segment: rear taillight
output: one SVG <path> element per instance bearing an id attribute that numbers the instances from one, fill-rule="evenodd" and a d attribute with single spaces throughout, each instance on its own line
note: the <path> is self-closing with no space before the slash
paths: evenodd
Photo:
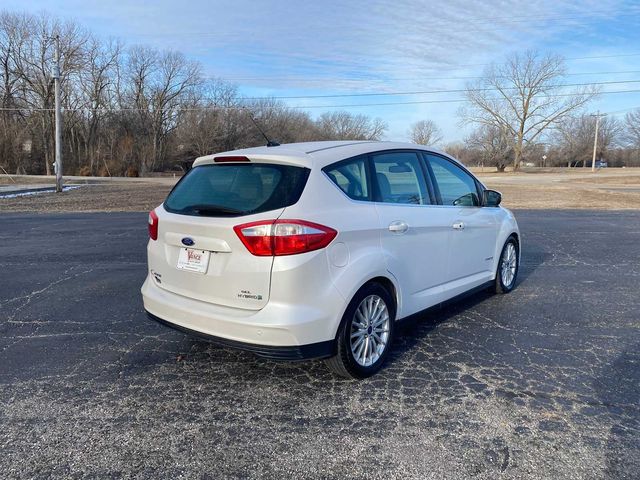
<path id="1" fill-rule="evenodd" d="M 159 222 L 158 217 L 153 209 L 149 214 L 148 221 L 148 230 L 150 239 L 157 240 L 158 236 L 158 226 Z"/>
<path id="2" fill-rule="evenodd" d="M 244 224 L 233 227 L 236 233 L 249 252 L 257 256 L 277 256 L 298 254 L 313 251 L 326 247 L 337 236 L 337 231 L 325 226 L 301 220 L 268 220 Z"/>

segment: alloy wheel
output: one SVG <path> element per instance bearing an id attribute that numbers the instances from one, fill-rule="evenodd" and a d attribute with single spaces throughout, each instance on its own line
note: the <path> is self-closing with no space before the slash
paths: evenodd
<path id="1" fill-rule="evenodd" d="M 366 297 L 359 305 L 355 312 L 351 325 L 350 340 L 351 350 L 354 360 L 360 365 L 366 367 L 370 366 L 378 360 L 386 349 L 388 343 L 390 331 L 390 318 L 387 306 L 383 299 L 379 296 L 374 294 Z"/>
<path id="2" fill-rule="evenodd" d="M 502 254 L 501 275 L 503 285 L 508 288 L 511 286 L 515 278 L 517 269 L 517 251 L 513 242 L 509 242 L 506 246 Z"/>

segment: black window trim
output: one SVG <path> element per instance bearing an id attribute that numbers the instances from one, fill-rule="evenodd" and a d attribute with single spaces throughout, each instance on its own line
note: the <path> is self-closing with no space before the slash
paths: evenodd
<path id="1" fill-rule="evenodd" d="M 373 197 L 373 191 L 371 177 L 370 163 L 367 157 L 367 154 L 360 154 L 355 156 L 340 160 L 325 166 L 320 169 L 329 182 L 347 199 L 354 202 L 370 203 L 374 202 Z M 365 177 L 368 195 L 362 199 L 355 199 L 350 196 L 329 176 L 328 170 L 332 170 L 338 168 L 343 164 L 345 164 L 361 160 L 362 158 L 365 168 Z"/>
<path id="2" fill-rule="evenodd" d="M 442 202 L 438 185 L 434 178 L 433 172 L 430 164 L 426 155 L 432 152 L 424 150 L 419 150 L 419 156 L 423 165 L 424 172 L 430 191 L 430 195 L 432 195 L 432 204 L 438 206 L 442 206 Z"/>
<path id="3" fill-rule="evenodd" d="M 370 172 L 376 171 L 373 162 L 373 157 L 380 155 L 398 153 L 411 153 L 415 155 L 418 161 L 423 179 L 427 188 L 427 192 L 430 203 L 428 204 L 392 203 L 391 205 L 417 206 L 424 207 L 437 205 L 436 200 L 429 177 L 425 169 L 424 161 L 421 154 L 421 150 L 407 148 L 405 149 L 395 149 L 383 150 L 367 153 Z M 382 204 L 389 205 L 390 203 L 382 201 L 379 185 L 378 185 L 377 176 L 374 182 L 374 188 L 373 192 L 375 197 L 374 202 Z"/>
<path id="4" fill-rule="evenodd" d="M 474 206 L 468 206 L 468 208 L 478 208 L 483 206 L 483 188 L 481 188 L 481 184 L 477 178 L 464 165 L 441 154 L 431 151 L 425 150 L 422 151 L 424 160 L 428 168 L 429 175 L 432 179 L 439 205 L 446 207 L 454 207 L 459 208 L 464 206 L 444 205 L 437 180 L 434 173 L 428 156 L 431 155 L 438 157 L 452 164 L 460 169 L 471 177 L 475 186 L 479 204 Z"/>
<path id="5" fill-rule="evenodd" d="M 347 199 L 354 202 L 369 203 L 377 203 L 385 205 L 389 205 L 421 207 L 431 207 L 435 206 L 452 207 L 451 205 L 444 205 L 441 196 L 437 183 L 427 155 L 433 155 L 444 159 L 462 170 L 469 175 L 474 181 L 480 204 L 472 208 L 482 207 L 484 188 L 482 184 L 468 168 L 459 162 L 441 153 L 425 149 L 399 148 L 396 149 L 384 149 L 365 153 L 346 158 L 327 165 L 321 168 L 322 172 L 330 183 Z M 379 187 L 377 181 L 371 173 L 374 171 L 373 160 L 373 156 L 388 153 L 415 153 L 422 167 L 422 172 L 429 194 L 431 204 L 390 204 L 381 201 Z M 338 186 L 327 174 L 327 170 L 334 168 L 343 163 L 347 163 L 365 157 L 365 170 L 368 192 L 367 199 L 355 199 L 351 197 Z"/>

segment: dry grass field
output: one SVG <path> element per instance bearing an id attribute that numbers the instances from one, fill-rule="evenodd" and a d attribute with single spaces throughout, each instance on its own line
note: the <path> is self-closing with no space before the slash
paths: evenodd
<path id="1" fill-rule="evenodd" d="M 595 172 L 579 168 L 577 169 L 565 169 L 531 170 L 515 173 L 475 172 L 488 187 L 500 191 L 503 195 L 503 204 L 509 208 L 548 209 L 592 209 L 615 210 L 640 209 L 640 168 L 604 169 Z"/>
<path id="2" fill-rule="evenodd" d="M 534 169 L 518 172 L 498 173 L 494 171 L 473 168 L 474 173 L 489 187 L 502 192 L 504 206 L 517 209 L 604 209 L 618 210 L 640 209 L 640 168 L 613 169 L 603 169 L 593 173 L 588 169 Z M 66 185 L 81 184 L 81 187 L 61 194 L 48 193 L 10 198 L 0 198 L 0 212 L 45 212 L 147 211 L 161 203 L 175 182 L 173 178 L 127 179 L 109 179 L 73 177 L 66 180 Z M 23 176 L 14 178 L 17 183 L 24 186 L 33 185 L 53 184 L 53 177 Z M 0 186 L 12 185 L 12 181 L 6 176 L 0 176 Z"/>

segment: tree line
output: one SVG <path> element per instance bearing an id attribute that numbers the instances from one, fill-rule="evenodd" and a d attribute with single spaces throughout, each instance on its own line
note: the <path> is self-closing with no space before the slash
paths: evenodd
<path id="1" fill-rule="evenodd" d="M 47 16 L 1 12 L 0 17 L 0 167 L 8 173 L 52 174 L 54 158 L 54 93 L 52 71 L 55 36 L 60 40 L 63 119 L 63 153 L 65 174 L 94 175 L 141 175 L 178 168 L 199 155 L 266 143 L 260 130 L 281 143 L 318 140 L 381 139 L 389 127 L 382 119 L 340 111 L 327 112 L 315 117 L 275 99 L 244 98 L 234 84 L 204 75 L 202 66 L 179 53 L 140 46 L 128 47 L 118 40 L 102 41 L 73 21 L 63 21 Z M 557 95 L 564 77 L 564 61 L 560 57 L 529 52 L 509 57 L 505 63 L 489 67 L 479 81 L 466 87 L 466 105 L 459 111 L 461 121 L 477 127 L 465 141 L 443 146 L 446 150 L 469 164 L 495 165 L 499 169 L 547 157 L 549 164 L 578 164 L 587 162 L 596 119 L 583 113 L 584 108 L 599 92 L 591 86 L 576 87 L 569 94 Z M 640 165 L 640 110 L 628 113 L 624 123 L 612 117 L 600 118 L 599 155 L 625 165 Z M 412 125 L 407 135 L 417 144 L 440 144 L 442 134 L 434 121 L 425 119 Z"/>
<path id="2" fill-rule="evenodd" d="M 137 46 L 127 48 L 119 41 L 101 42 L 75 22 L 53 19 L 44 14 L 38 16 L 3 12 L 0 16 L 0 166 L 10 173 L 51 173 L 54 160 L 54 91 L 51 73 L 56 35 L 60 38 L 63 121 L 63 153 L 65 173 L 87 175 L 135 175 L 175 168 L 184 161 L 207 153 L 264 144 L 259 128 L 280 142 L 338 139 L 379 139 L 388 127 L 382 120 L 340 111 L 324 113 L 314 120 L 309 113 L 288 107 L 282 102 L 271 99 L 246 99 L 239 94 L 237 86 L 219 79 L 204 77 L 200 63 L 189 60 L 182 53 Z"/>
<path id="3" fill-rule="evenodd" d="M 472 124 L 477 127 L 463 142 L 448 146 L 448 150 L 470 164 L 495 166 L 502 172 L 510 164 L 516 169 L 524 163 L 539 166 L 587 166 L 592 160 L 597 121 L 599 125 L 596 157 L 612 166 L 640 166 L 640 109 L 628 112 L 623 122 L 612 116 L 587 113 L 586 106 L 601 93 L 597 84 L 566 83 L 566 71 L 564 59 L 556 55 L 529 51 L 509 55 L 503 63 L 490 65 L 478 81 L 466 87 L 466 103 L 459 112 L 462 122 Z"/>
<path id="4" fill-rule="evenodd" d="M 544 137 L 545 141 L 526 143 L 523 148 L 519 166 L 553 167 L 590 167 L 593 157 L 594 141 L 596 126 L 595 115 L 582 113 L 565 118 L 562 123 L 550 129 Z M 640 108 L 626 114 L 623 121 L 611 116 L 601 116 L 599 122 L 596 161 L 606 162 L 609 167 L 640 167 Z M 499 128 L 494 126 L 481 126 L 460 142 L 451 143 L 443 147 L 446 151 L 468 165 L 494 167 L 499 171 L 504 171 L 507 166 L 515 167 L 514 141 Z"/>

